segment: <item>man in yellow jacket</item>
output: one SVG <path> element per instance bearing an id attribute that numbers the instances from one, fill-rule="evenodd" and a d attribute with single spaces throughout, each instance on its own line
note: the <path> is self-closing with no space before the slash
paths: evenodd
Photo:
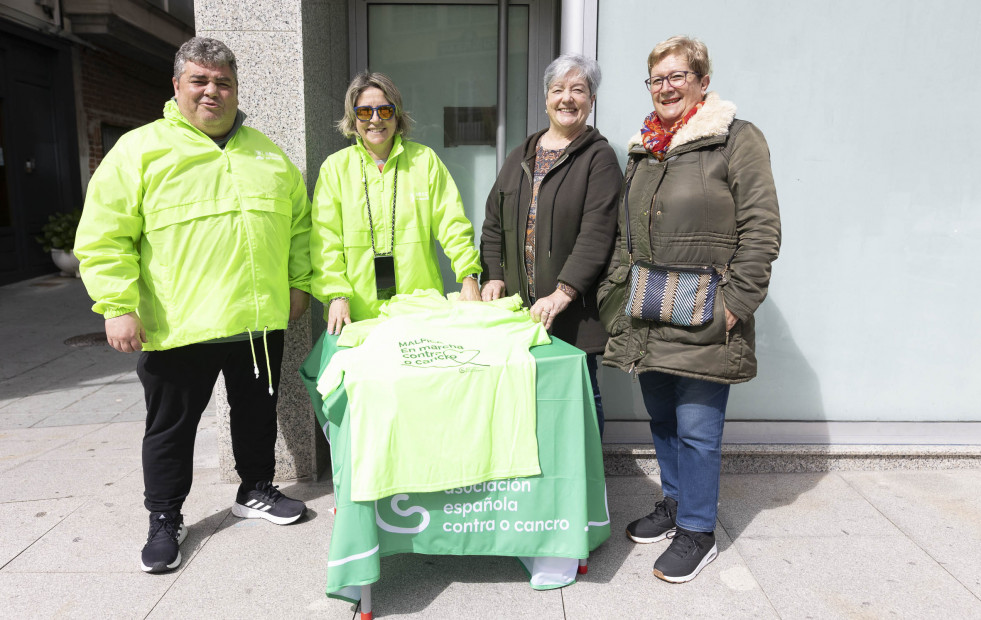
<path id="1" fill-rule="evenodd" d="M 228 393 L 233 453 L 242 482 L 231 512 L 241 518 L 264 518 L 280 525 L 294 522 L 304 514 L 305 504 L 282 495 L 271 483 L 275 470 L 276 397 L 287 319 L 300 317 L 308 306 L 311 274 L 309 251 L 310 205 L 301 173 L 272 141 L 254 129 L 242 125 L 245 115 L 238 110 L 236 61 L 233 52 L 219 40 L 194 37 L 182 46 L 175 57 L 174 99 L 165 104 L 163 118 L 125 134 L 105 158 L 90 181 L 75 247 L 85 285 L 95 304 L 92 310 L 104 316 L 108 343 L 121 352 L 142 351 L 137 367 L 148 407 L 142 450 L 146 507 L 150 512 L 150 530 L 141 558 L 142 570 L 153 573 L 175 569 L 181 563 L 180 544 L 186 534 L 181 508 L 191 486 L 193 449 L 197 427 L 220 371 L 224 376 Z"/>

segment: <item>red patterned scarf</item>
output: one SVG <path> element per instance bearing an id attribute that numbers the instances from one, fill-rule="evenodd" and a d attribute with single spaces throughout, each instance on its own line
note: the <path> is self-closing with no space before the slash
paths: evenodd
<path id="1" fill-rule="evenodd" d="M 651 112 L 645 119 L 641 132 L 643 144 L 646 150 L 655 156 L 661 162 L 666 152 L 669 147 L 674 136 L 695 114 L 706 103 L 702 101 L 694 106 L 684 117 L 676 122 L 668 129 L 664 129 L 660 119 L 657 115 L 656 110 Z"/>

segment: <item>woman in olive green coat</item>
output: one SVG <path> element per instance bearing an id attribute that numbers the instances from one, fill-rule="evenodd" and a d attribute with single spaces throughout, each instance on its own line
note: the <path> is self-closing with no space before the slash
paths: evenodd
<path id="1" fill-rule="evenodd" d="M 663 496 L 652 513 L 629 524 L 626 535 L 636 542 L 647 543 L 673 538 L 671 545 L 655 562 L 654 575 L 671 582 L 688 581 L 717 556 L 714 535 L 718 501 L 722 435 L 729 384 L 747 381 L 756 375 L 753 314 L 767 294 L 771 262 L 777 258 L 780 240 L 779 211 L 766 142 L 761 132 L 750 123 L 735 119 L 736 106 L 708 92 L 710 66 L 707 50 L 700 41 L 675 36 L 657 45 L 648 57 L 649 87 L 654 107 L 637 137 L 632 141 L 620 209 L 618 239 L 606 280 L 601 284 L 598 295 L 601 317 L 611 336 L 603 363 L 637 374 L 648 412 L 661 475 Z M 633 318 L 628 311 L 631 263 L 638 261 L 675 268 L 707 267 L 716 272 L 720 281 L 712 301 L 713 319 L 699 326 Z M 628 252 L 625 215 L 630 218 L 630 243 Z"/>

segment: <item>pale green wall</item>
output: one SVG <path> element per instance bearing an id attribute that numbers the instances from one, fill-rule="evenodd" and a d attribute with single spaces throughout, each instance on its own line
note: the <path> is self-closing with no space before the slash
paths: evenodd
<path id="1" fill-rule="evenodd" d="M 976 281 L 981 254 L 981 120 L 975 109 L 981 99 L 981 3 L 971 0 L 922 3 L 875 1 L 708 1 L 683 4 L 645 0 L 600 0 L 597 55 L 605 75 L 597 103 L 597 125 L 621 154 L 652 105 L 643 85 L 647 55 L 657 42 L 677 33 L 698 36 L 708 45 L 714 66 L 711 88 L 738 105 L 738 116 L 758 125 L 768 139 L 782 213 L 783 249 L 774 269 L 770 296 L 757 313 L 759 378 L 732 390 L 729 419 L 962 421 L 981 420 L 981 312 Z M 622 377 L 606 372 L 603 386 L 611 417 L 643 418 Z"/>

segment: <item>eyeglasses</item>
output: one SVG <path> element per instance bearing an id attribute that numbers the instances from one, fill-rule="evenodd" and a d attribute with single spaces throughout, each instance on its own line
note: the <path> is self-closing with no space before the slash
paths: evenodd
<path id="1" fill-rule="evenodd" d="M 375 107 L 367 106 L 359 106 L 354 108 L 355 117 L 362 122 L 367 122 L 371 120 L 376 110 L 379 118 L 383 121 L 391 119 L 395 115 L 396 109 L 395 105 L 387 104 Z"/>
<path id="2" fill-rule="evenodd" d="M 684 86 L 687 82 L 687 75 L 691 74 L 699 78 L 699 73 L 691 71 L 675 71 L 666 76 L 652 77 L 645 80 L 644 82 L 650 92 L 655 93 L 660 91 L 663 87 L 665 80 L 669 83 L 671 87 L 678 88 Z"/>

